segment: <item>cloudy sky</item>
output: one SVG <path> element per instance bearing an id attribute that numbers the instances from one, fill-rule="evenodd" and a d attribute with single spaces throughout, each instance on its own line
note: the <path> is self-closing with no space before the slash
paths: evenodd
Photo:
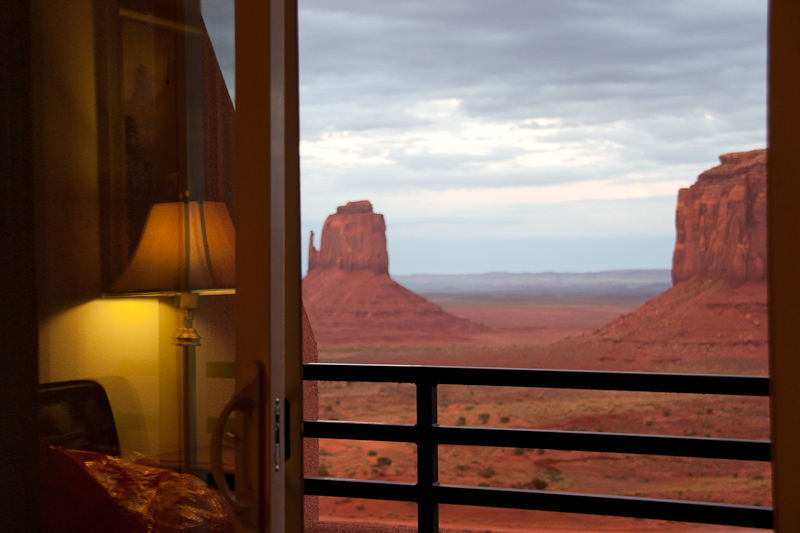
<path id="1" fill-rule="evenodd" d="M 670 268 L 674 236 L 674 213 L 677 190 L 693 183 L 699 173 L 718 164 L 719 154 L 766 147 L 766 0 L 299 0 L 300 54 L 302 222 L 305 239 L 312 228 L 318 237 L 325 218 L 346 202 L 367 199 L 385 216 L 392 274 L 563 271 L 591 271 L 628 268 Z"/>

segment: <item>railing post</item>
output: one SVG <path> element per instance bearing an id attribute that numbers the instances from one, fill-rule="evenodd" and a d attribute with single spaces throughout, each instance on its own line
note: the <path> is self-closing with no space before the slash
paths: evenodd
<path id="1" fill-rule="evenodd" d="M 418 488 L 417 492 L 418 516 L 418 533 L 435 533 L 439 531 L 438 503 L 433 500 L 433 486 L 438 483 L 438 446 L 433 437 L 433 426 L 438 424 L 437 384 L 426 380 L 422 379 L 416 382 L 417 393 L 417 420 Z"/>

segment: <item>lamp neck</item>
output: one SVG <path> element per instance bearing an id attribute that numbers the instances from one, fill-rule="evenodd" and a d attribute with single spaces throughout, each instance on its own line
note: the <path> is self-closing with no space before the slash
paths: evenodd
<path id="1" fill-rule="evenodd" d="M 200 346 L 200 337 L 193 325 L 194 310 L 197 306 L 199 298 L 197 294 L 187 293 L 182 293 L 180 297 L 180 303 L 183 321 L 182 326 L 178 329 L 177 342 L 178 346 Z"/>

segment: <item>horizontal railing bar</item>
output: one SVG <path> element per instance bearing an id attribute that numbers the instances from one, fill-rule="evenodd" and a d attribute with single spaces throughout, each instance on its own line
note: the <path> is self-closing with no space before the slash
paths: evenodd
<path id="1" fill-rule="evenodd" d="M 401 365 L 379 365 L 328 363 L 305 363 L 304 368 L 304 379 L 311 380 L 416 383 L 421 382 L 452 385 L 473 385 L 596 390 L 710 394 L 746 396 L 769 396 L 769 378 L 761 376 L 714 375 L 692 374 L 562 370 Z"/>
<path id="2" fill-rule="evenodd" d="M 516 448 L 534 448 L 591 452 L 673 456 L 770 462 L 771 458 L 770 441 L 653 435 L 521 429 L 434 426 L 431 431 L 436 444 L 454 445 L 489 446 Z M 305 437 L 375 441 L 416 442 L 417 431 L 415 425 L 362 422 L 323 421 L 308 421 L 303 422 Z"/>
<path id="3" fill-rule="evenodd" d="M 434 487 L 433 493 L 436 503 L 576 513 L 678 521 L 770 529 L 772 525 L 772 509 L 763 507 L 619 496 L 603 496 L 586 494 L 510 489 L 439 485 Z"/>
<path id="4" fill-rule="evenodd" d="M 757 461 L 770 461 L 770 442 L 766 441 L 634 434 L 536 430 L 524 429 L 487 428 L 442 426 L 433 428 L 434 438 L 438 444 L 509 447 L 635 454 Z"/>
<path id="5" fill-rule="evenodd" d="M 497 488 L 471 487 L 452 485 L 433 485 L 433 503 L 573 513 L 688 522 L 770 529 L 772 525 L 772 508 L 751 506 L 620 496 L 605 496 L 589 494 Z M 311 477 L 305 477 L 305 493 L 309 495 L 342 497 L 417 502 L 418 486 L 412 483 L 390 482 Z"/>
<path id="6" fill-rule="evenodd" d="M 314 421 L 304 420 L 304 436 L 310 438 L 319 438 L 342 439 L 377 441 L 410 442 L 416 442 L 416 426 L 404 424 L 390 424 L 366 422 L 320 421 Z"/>
<path id="7" fill-rule="evenodd" d="M 304 478 L 304 493 L 308 495 L 358 498 L 413 502 L 417 502 L 417 485 L 414 483 L 358 480 L 331 478 L 308 477 Z"/>

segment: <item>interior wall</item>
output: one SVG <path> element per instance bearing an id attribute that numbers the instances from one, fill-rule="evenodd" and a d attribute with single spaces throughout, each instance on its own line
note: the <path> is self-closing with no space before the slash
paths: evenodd
<path id="1" fill-rule="evenodd" d="M 234 395 L 235 391 L 235 356 L 234 352 L 235 340 L 234 295 L 217 295 L 200 298 L 195 326 L 201 337 L 201 346 L 197 348 L 198 360 L 198 396 L 204 400 L 204 405 L 198 404 L 198 428 L 199 432 L 198 441 L 201 446 L 209 443 L 211 433 L 219 415 Z"/>
<path id="2" fill-rule="evenodd" d="M 112 405 L 123 449 L 148 454 L 157 454 L 177 448 L 177 352 L 171 338 L 178 324 L 178 312 L 169 300 L 145 299 L 102 299 L 98 142 L 105 142 L 98 130 L 95 55 L 95 24 L 92 0 L 33 0 L 31 7 L 34 41 L 32 54 L 33 138 L 36 232 L 36 264 L 39 322 L 39 379 L 43 382 L 93 378 L 104 385 Z"/>

